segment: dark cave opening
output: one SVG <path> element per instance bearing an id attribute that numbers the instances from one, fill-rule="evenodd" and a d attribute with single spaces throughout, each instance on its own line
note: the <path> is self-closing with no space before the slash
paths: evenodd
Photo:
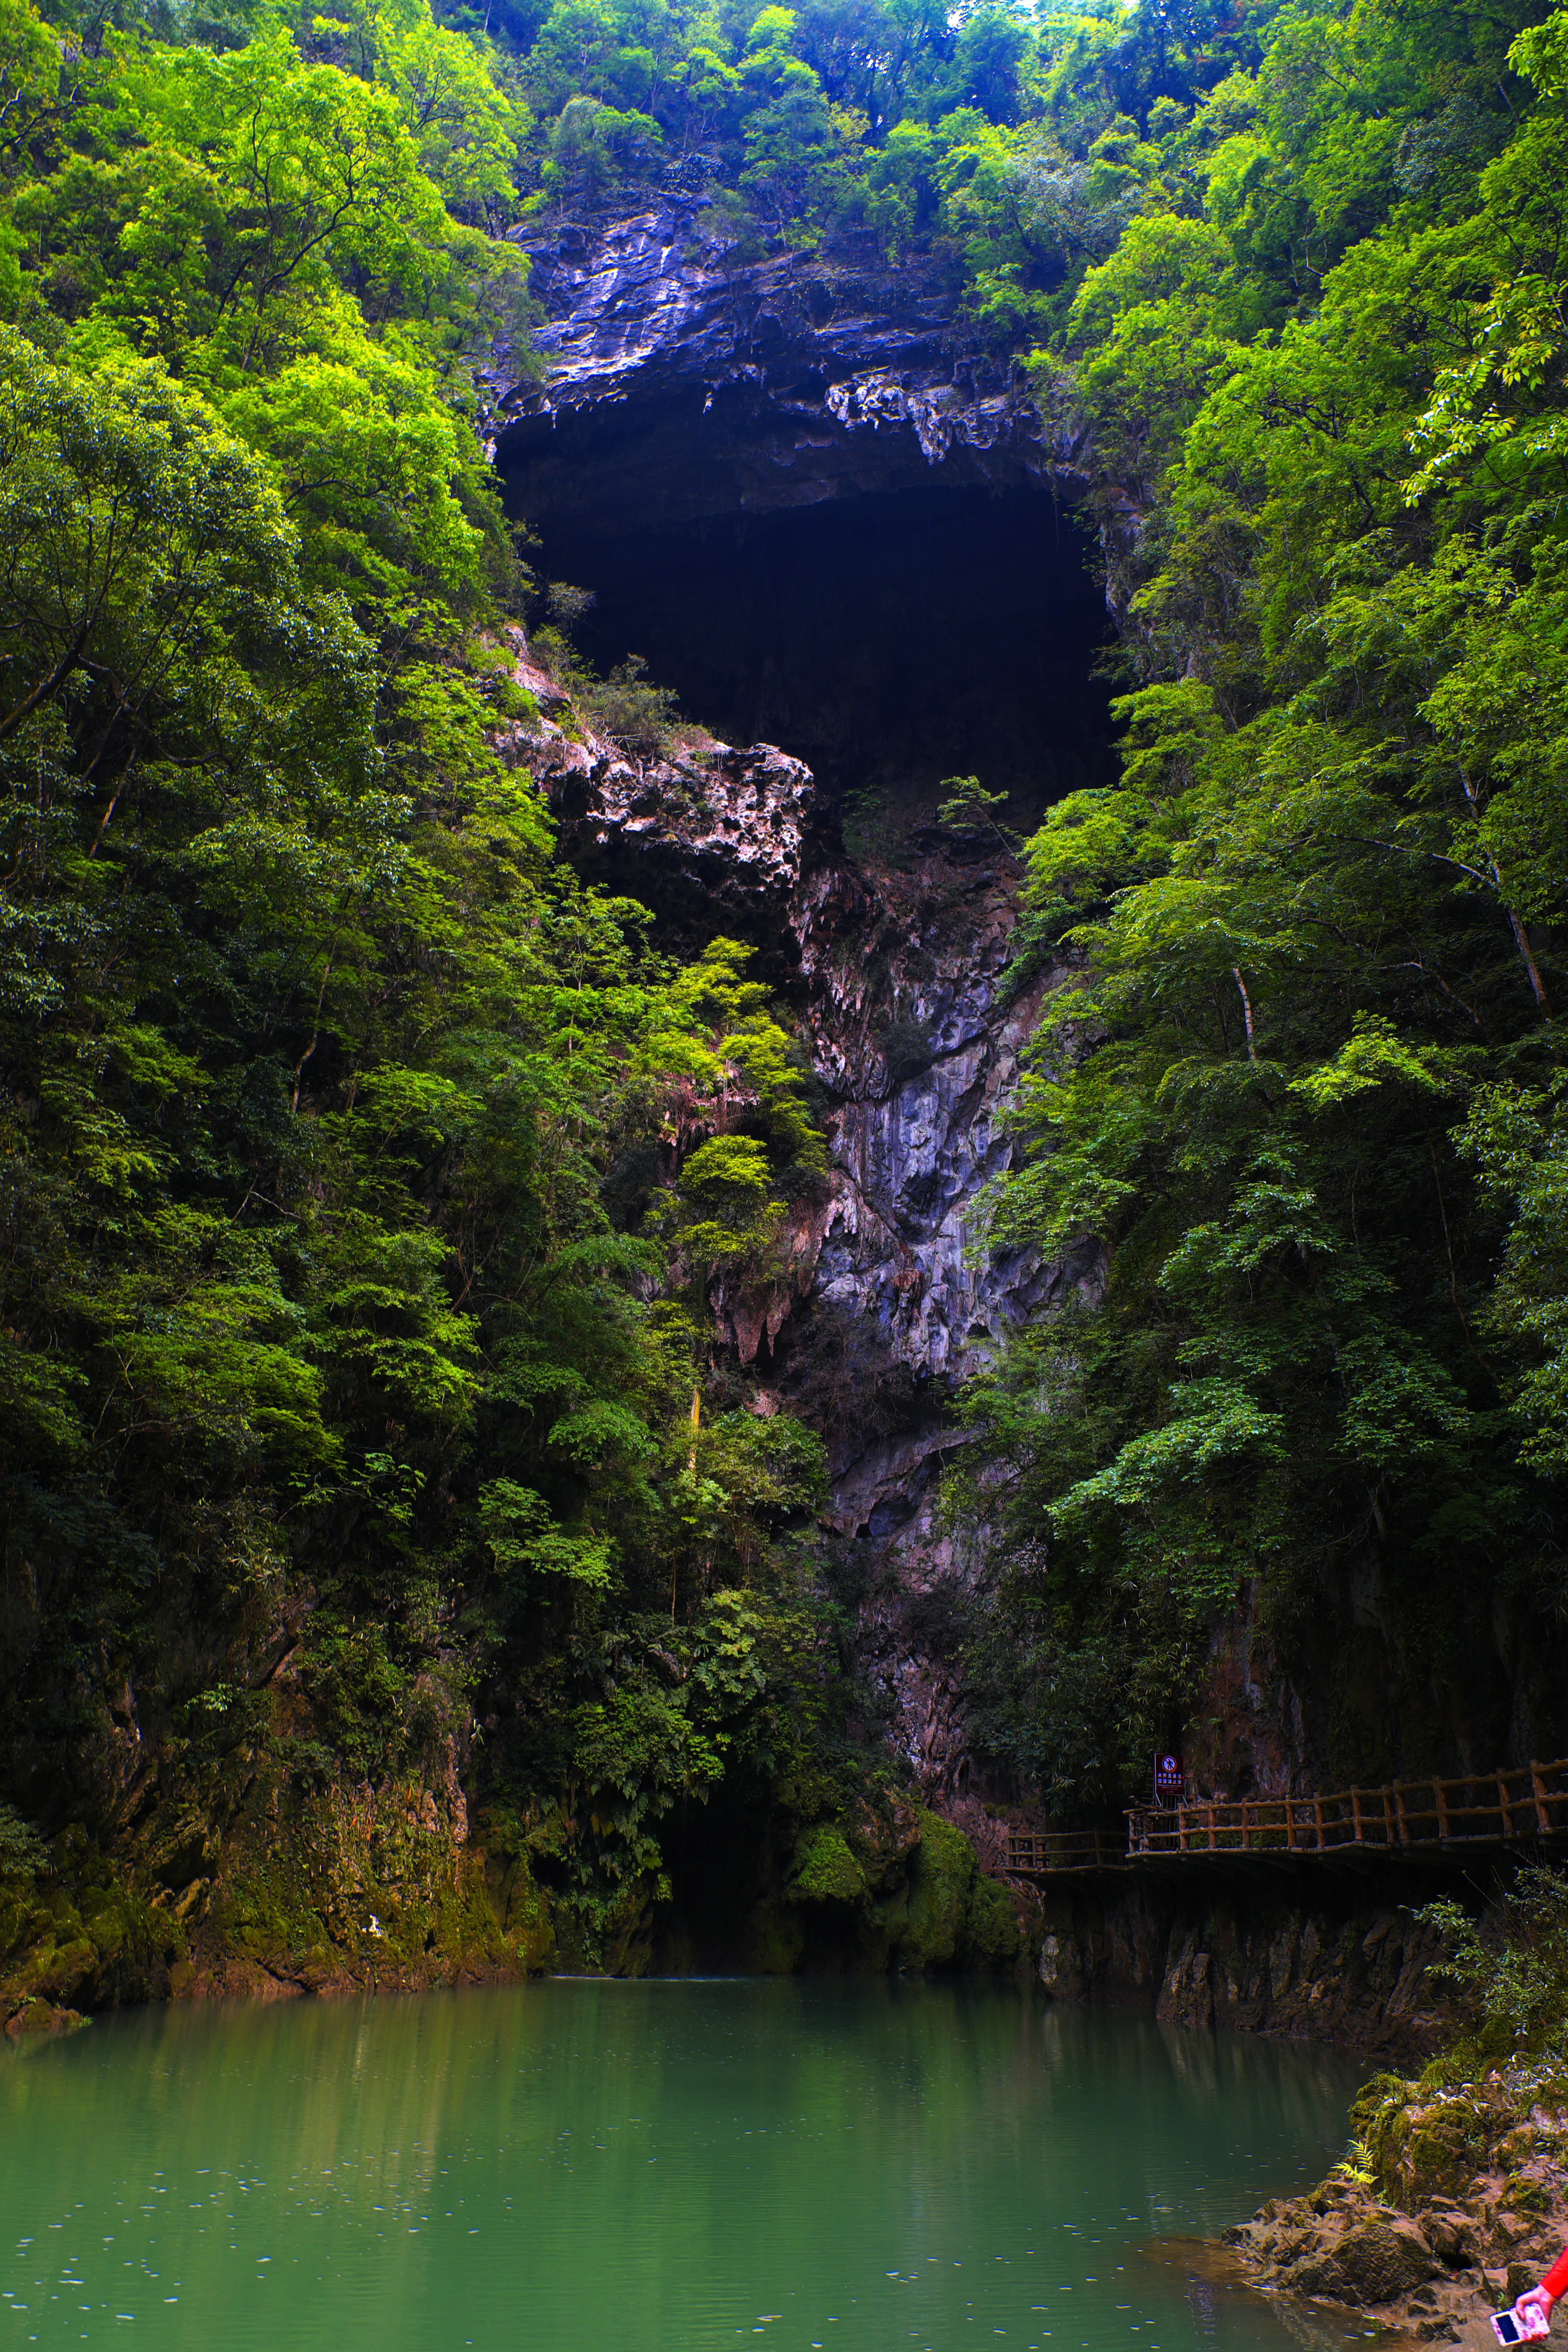
<path id="1" fill-rule="evenodd" d="M 1064 793 L 1110 778 L 1108 688 L 1095 666 L 1110 634 L 1102 595 L 1088 567 L 1085 539 L 1071 514 L 1039 487 L 1014 483 L 1006 488 L 919 486 L 835 497 L 769 511 L 710 515 L 662 529 L 633 521 L 623 529 L 593 506 L 535 517 L 540 575 L 592 589 L 595 603 L 573 633 L 581 651 L 601 673 L 635 653 L 679 696 L 682 713 L 737 746 L 768 740 L 805 761 L 833 798 L 857 793 L 917 809 L 933 807 L 942 778 L 967 773 L 1008 794 L 1013 823 L 1027 824 Z"/>

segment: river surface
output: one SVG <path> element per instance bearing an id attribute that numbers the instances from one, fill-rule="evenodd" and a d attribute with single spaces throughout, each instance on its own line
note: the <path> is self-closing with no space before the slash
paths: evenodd
<path id="1" fill-rule="evenodd" d="M 1206 2234 L 1320 2176 L 1342 2148 L 1357 2065 L 1323 2051 L 1165 2030 L 1141 2014 L 1061 2010 L 1010 1990 L 969 1985 L 757 1980 L 556 1981 L 412 1999 L 149 2011 L 108 2019 L 66 2042 L 0 2061 L 0 2346 L 122 2343 L 170 2352 L 724 2352 L 760 2342 L 774 2352 L 1262 2352 L 1340 2345 L 1360 2322 L 1313 2323 L 1215 2279 L 1182 2236 Z"/>

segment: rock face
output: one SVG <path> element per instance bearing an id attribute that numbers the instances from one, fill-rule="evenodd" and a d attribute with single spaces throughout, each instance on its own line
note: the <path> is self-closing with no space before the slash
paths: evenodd
<path id="1" fill-rule="evenodd" d="M 818 875 L 800 903 L 801 972 L 817 1070 L 837 1096 L 833 1152 L 840 1181 L 836 1213 L 824 1233 L 816 1274 L 818 1297 L 872 1328 L 888 1353 L 922 1378 L 952 1381 L 979 1367 L 1005 1324 L 1037 1311 L 1060 1293 L 1067 1277 L 1025 1253 L 972 1255 L 982 1192 L 1013 1160 L 1015 1147 L 1002 1121 L 1043 1002 L 1063 968 L 1016 986 L 1006 966 L 1017 901 L 1011 859 L 959 863 L 934 845 L 910 877 L 884 872 L 874 884 L 839 866 Z"/>
<path id="2" fill-rule="evenodd" d="M 1046 1265 L 1031 1251 L 987 1249 L 983 1240 L 983 1193 L 1016 1156 L 1005 1118 L 1043 1001 L 1065 967 L 1017 984 L 1007 967 L 1018 892 L 1013 862 L 992 845 L 945 842 L 924 835 L 910 872 L 825 866 L 801 893 L 801 988 L 817 1070 L 833 1091 L 834 1199 L 820 1224 L 808 1322 L 798 1352 L 809 1367 L 816 1335 L 847 1334 L 862 1411 L 824 1421 L 831 1449 L 833 1524 L 865 1553 L 859 1657 L 889 1710 L 893 1739 L 930 1799 L 952 1810 L 971 1788 L 970 1737 L 960 1654 L 973 1603 L 987 1592 L 992 1571 L 984 1543 L 957 1538 L 939 1511 L 940 1475 L 962 1437 L 951 1408 L 958 1382 L 987 1363 L 1008 1327 L 1051 1308 L 1076 1285 L 1092 1286 L 1098 1264 Z M 889 1423 L 865 1407 L 889 1399 Z"/>
<path id="3" fill-rule="evenodd" d="M 969 1726 L 958 1656 L 966 1613 L 989 1575 L 983 1546 L 958 1543 L 936 1510 L 941 1468 L 963 1438 L 951 1410 L 957 1381 L 984 1364 L 1005 1328 L 1097 1279 L 1096 1261 L 1046 1265 L 1031 1252 L 979 1245 L 981 1194 L 1014 1158 L 1004 1119 L 1042 1003 L 1066 965 L 1016 984 L 1007 968 L 1019 880 L 1005 842 L 926 829 L 905 865 L 858 864 L 837 848 L 808 770 L 775 747 L 698 741 L 644 762 L 569 728 L 561 694 L 521 650 L 516 674 L 546 714 L 514 727 L 506 752 L 539 775 L 578 869 L 654 907 L 690 948 L 723 931 L 756 943 L 763 970 L 790 988 L 830 1104 L 826 1121 L 832 1166 L 820 1197 L 798 1206 L 785 1240 L 786 1276 L 767 1295 L 718 1293 L 715 1307 L 755 1410 L 797 1409 L 821 1429 L 829 1444 L 830 1525 L 862 1555 L 859 1658 L 889 1712 L 890 1733 L 928 1799 L 952 1808 L 970 1790 Z"/>
<path id="4" fill-rule="evenodd" d="M 490 374 L 496 457 L 531 520 L 591 504 L 666 524 L 821 502 L 842 493 L 910 486 L 940 464 L 953 486 L 1044 480 L 1051 465 L 1035 413 L 1010 369 L 954 346 L 954 288 L 946 272 L 927 265 L 892 270 L 872 251 L 862 266 L 795 254 L 749 265 L 736 261 L 732 241 L 709 228 L 697 201 L 676 201 L 632 218 L 547 238 L 516 232 L 533 259 L 531 288 L 549 315 L 535 341 L 550 369 L 545 383 L 508 382 L 503 353 Z"/>
<path id="5" fill-rule="evenodd" d="M 736 745 L 766 740 L 805 761 L 829 793 L 929 792 L 944 775 L 982 772 L 1037 810 L 1047 797 L 1103 772 L 1104 688 L 1091 675 L 1106 611 L 1060 498 L 1074 483 L 1071 449 L 1047 444 L 1023 378 L 956 327 L 954 285 L 938 265 L 800 254 L 743 264 L 694 202 L 674 202 L 635 218 L 529 241 L 534 289 L 550 316 L 538 339 L 550 373 L 542 384 L 499 351 L 486 381 L 490 432 L 509 505 L 536 537 L 540 570 L 595 593 L 578 632 L 583 650 L 605 670 L 635 651 L 693 718 Z"/>
<path id="6" fill-rule="evenodd" d="M 1429 2054 L 1448 2021 L 1441 1991 L 1427 1973 L 1442 1951 L 1439 1934 L 1412 1917 L 1412 1909 L 1433 1892 L 1426 1883 L 1392 1884 L 1373 1897 L 1356 1892 L 1356 1882 L 1310 1877 L 1249 1882 L 1184 1878 L 1180 1871 L 1052 1892 L 1041 1905 L 1040 1982 L 1051 1997 L 1070 2001 L 1106 2000 L 1152 2006 L 1161 2021 L 1185 2028 L 1261 2031 L 1334 2042 L 1403 2064 Z"/>

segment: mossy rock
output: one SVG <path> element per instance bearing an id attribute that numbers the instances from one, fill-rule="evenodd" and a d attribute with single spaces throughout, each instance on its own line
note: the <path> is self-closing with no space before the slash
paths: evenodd
<path id="1" fill-rule="evenodd" d="M 912 1800 L 900 1790 L 879 1790 L 873 1798 L 862 1801 L 846 1830 L 847 1839 L 864 1869 L 868 1888 L 873 1896 L 890 1893 L 904 1882 L 921 1841 L 920 1811 Z"/>
<path id="2" fill-rule="evenodd" d="M 61 1942 L 40 1945 L 30 1958 L 31 1990 L 60 2005 L 68 2004 L 74 1996 L 90 1984 L 97 1975 L 99 1957 L 96 1948 L 87 1937 L 79 1932 Z"/>
<path id="3" fill-rule="evenodd" d="M 1389 2072 L 1379 2072 L 1361 2089 L 1351 2109 L 1350 2124 L 1352 2136 L 1371 2145 L 1376 2133 L 1398 2107 L 1408 2105 L 1417 2095 L 1420 2084 Z"/>
<path id="4" fill-rule="evenodd" d="M 1469 2102 L 1455 2098 L 1435 2105 L 1405 2106 L 1395 2112 L 1379 2132 L 1373 2151 L 1377 2177 L 1384 2194 L 1395 2195 L 1400 2202 L 1411 2207 L 1432 2198 L 1456 2198 L 1474 2175 L 1485 2148 L 1485 2122 Z"/>
<path id="5" fill-rule="evenodd" d="M 100 1966 L 109 1966 L 118 1959 L 128 1944 L 138 1945 L 144 1940 L 144 1906 L 133 1903 L 108 1890 L 95 1889 L 84 1897 L 82 1906 L 83 1926 L 99 1953 Z"/>
<path id="6" fill-rule="evenodd" d="M 27 1937 L 28 1923 L 37 1910 L 36 1899 L 31 1885 L 0 1884 L 0 1961 L 5 1960 L 21 1949 Z"/>
<path id="7" fill-rule="evenodd" d="M 1289 2281 L 1295 2293 L 1356 2305 L 1375 2305 L 1395 2300 L 1437 2275 L 1441 2267 L 1413 2222 L 1398 2215 L 1371 2217 L 1350 2229 L 1330 2250 L 1301 2263 Z"/>
<path id="8" fill-rule="evenodd" d="M 972 1893 L 978 1873 L 974 1851 L 962 1832 L 939 1816 L 921 1808 L 920 1814 L 921 1841 L 901 1908 L 899 1965 L 914 1971 L 942 1968 L 952 1964 L 965 1944 Z"/>
<path id="9" fill-rule="evenodd" d="M 784 1905 L 766 1897 L 752 1913 L 747 1924 L 746 1967 L 756 1973 L 781 1976 L 794 1974 L 801 1966 L 805 1948 L 806 1930 L 799 1906 Z"/>
<path id="10" fill-rule="evenodd" d="M 971 1893 L 966 1940 L 968 1964 L 978 1969 L 1001 1969 L 1017 1963 L 1023 1946 L 1023 1937 L 1016 1914 L 1004 1889 L 991 1879 L 977 1875 Z"/>
<path id="11" fill-rule="evenodd" d="M 555 1951 L 555 1937 L 548 1894 L 532 1880 L 526 1863 L 521 1860 L 510 1883 L 502 1933 L 505 1943 L 529 1973 L 542 1973 L 548 1968 Z"/>
<path id="12" fill-rule="evenodd" d="M 81 2030 L 90 2023 L 89 2019 L 72 2009 L 59 2006 L 39 1999 L 24 2001 L 5 2021 L 4 2031 L 7 2039 L 24 2044 Z"/>
<path id="13" fill-rule="evenodd" d="M 868 1892 L 866 1873 L 841 1830 L 830 1823 L 823 1823 L 803 1832 L 796 1844 L 794 1870 L 786 1891 L 791 1901 L 798 1902 L 850 1904 L 861 1901 Z"/>

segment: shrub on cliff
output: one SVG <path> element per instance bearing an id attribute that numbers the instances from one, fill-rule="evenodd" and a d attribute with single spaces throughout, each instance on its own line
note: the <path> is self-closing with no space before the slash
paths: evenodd
<path id="1" fill-rule="evenodd" d="M 586 688 L 583 700 L 593 729 L 639 760 L 654 759 L 668 750 L 679 716 L 675 694 L 650 678 L 644 657 L 633 655 L 613 667 L 603 683 Z"/>
<path id="2" fill-rule="evenodd" d="M 1442 1928 L 1447 1953 L 1432 1973 L 1458 1990 L 1467 2025 L 1445 2054 L 1445 2069 L 1457 2075 L 1482 2073 L 1488 2065 L 1543 2057 L 1568 2063 L 1568 1873 L 1531 1864 L 1479 1920 L 1451 1897 L 1429 1904 L 1418 1916 Z"/>

